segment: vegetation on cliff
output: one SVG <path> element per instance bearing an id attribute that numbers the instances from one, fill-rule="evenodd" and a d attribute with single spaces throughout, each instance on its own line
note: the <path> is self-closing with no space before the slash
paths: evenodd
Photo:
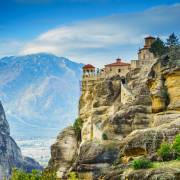
<path id="1" fill-rule="evenodd" d="M 131 70 L 126 77 L 126 84 L 122 85 L 122 80 L 120 76 L 116 76 L 109 78 L 95 80 L 97 81 L 84 82 L 84 88 L 80 100 L 79 118 L 76 119 L 72 128 L 74 132 L 69 134 L 70 130 L 63 131 L 57 138 L 56 146 L 53 145 L 52 152 L 53 157 L 48 166 L 56 167 L 58 176 L 60 178 L 98 180 L 102 179 L 107 180 L 119 179 L 123 180 L 128 179 L 140 180 L 153 179 L 159 179 L 161 176 L 165 179 L 172 177 L 175 179 L 180 175 L 178 169 L 180 165 L 179 156 L 179 146 L 180 138 L 178 134 L 180 133 L 180 126 L 179 99 L 180 95 L 178 90 L 180 86 L 179 81 L 179 66 L 170 66 L 170 60 L 176 62 L 180 57 L 177 52 L 179 45 L 172 45 L 175 41 L 169 40 L 170 44 L 166 44 L 162 40 L 161 44 L 170 51 L 167 54 L 162 52 L 163 56 L 154 60 L 151 65 L 143 66 L 141 69 Z M 69 160 L 68 166 L 63 166 L 67 155 L 74 150 L 75 152 Z M 78 139 L 77 146 L 72 147 L 72 143 Z M 173 164 L 171 169 L 169 164 Z M 128 91 L 128 99 L 126 96 Z"/>
<path id="2" fill-rule="evenodd" d="M 73 126 L 73 127 L 75 131 L 76 136 L 78 141 L 81 141 L 81 131 L 83 123 L 82 124 L 82 119 L 81 118 L 77 118 L 74 123 Z"/>
<path id="3" fill-rule="evenodd" d="M 168 53 L 173 54 L 173 52 L 171 51 L 173 51 L 179 47 L 179 41 L 177 36 L 173 33 L 170 36 L 169 34 L 168 40 L 167 38 L 166 42 L 162 42 L 164 41 L 162 40 L 158 37 L 152 44 L 150 50 L 156 57 L 159 57 L 163 55 Z"/>
<path id="4" fill-rule="evenodd" d="M 150 160 L 146 159 L 142 158 L 144 159 L 140 159 L 134 160 L 132 164 L 134 169 L 145 169 L 153 167 L 152 166 L 152 162 Z"/>
<path id="5" fill-rule="evenodd" d="M 171 159 L 173 154 L 172 155 L 172 150 L 171 145 L 166 142 L 163 142 L 161 145 L 160 149 L 158 151 L 158 155 L 165 161 L 170 160 Z"/>
<path id="6" fill-rule="evenodd" d="M 12 176 L 10 180 L 55 180 L 57 179 L 56 174 L 57 173 L 51 172 L 43 172 L 35 170 L 34 171 L 33 169 L 31 173 L 27 173 L 21 170 L 15 169 L 14 169 L 12 173 Z"/>
<path id="7" fill-rule="evenodd" d="M 178 134 L 174 140 L 172 144 L 166 143 L 168 142 L 163 142 L 161 145 L 159 150 L 158 151 L 158 155 L 165 161 L 173 159 L 177 159 L 180 160 L 180 134 Z"/>

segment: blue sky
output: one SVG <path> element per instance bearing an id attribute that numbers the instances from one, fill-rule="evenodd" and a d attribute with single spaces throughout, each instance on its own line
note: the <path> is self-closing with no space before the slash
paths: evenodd
<path id="1" fill-rule="evenodd" d="M 134 1 L 122 0 L 0 0 L 0 56 L 25 54 L 45 51 L 69 58 L 84 63 L 91 62 L 97 65 L 101 65 L 112 60 L 118 56 L 128 60 L 136 58 L 136 53 L 139 46 L 142 46 L 144 36 L 152 34 L 151 35 L 159 36 L 165 39 L 171 32 L 175 32 L 179 36 L 180 28 L 179 20 L 180 16 L 180 1 L 174 0 L 138 0 Z"/>

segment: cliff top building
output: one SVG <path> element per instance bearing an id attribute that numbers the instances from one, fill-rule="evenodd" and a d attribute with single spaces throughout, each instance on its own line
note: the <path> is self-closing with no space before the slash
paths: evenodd
<path id="1" fill-rule="evenodd" d="M 129 63 L 121 62 L 123 61 L 119 58 L 115 60 L 117 61 L 116 62 L 109 64 L 105 65 L 105 73 L 109 75 L 109 76 L 118 74 L 122 76 L 123 76 L 128 72 L 130 68 L 130 64 Z"/>
<path id="2" fill-rule="evenodd" d="M 117 58 L 115 62 L 110 64 L 105 65 L 103 69 L 99 70 L 98 68 L 96 73 L 96 69 L 93 65 L 89 64 L 85 65 L 83 68 L 83 78 L 85 78 L 85 79 L 90 77 L 91 80 L 94 80 L 99 77 L 103 78 L 104 77 L 110 77 L 116 75 L 124 76 L 128 73 L 130 69 L 141 68 L 145 68 L 149 65 L 152 64 L 155 57 L 154 57 L 153 53 L 150 52 L 150 50 L 152 43 L 157 39 L 151 36 L 149 36 L 144 38 L 144 47 L 140 49 L 139 48 L 138 56 L 138 60 L 131 60 L 131 64 L 124 62 L 119 58 Z"/>
<path id="3" fill-rule="evenodd" d="M 96 75 L 95 74 L 95 67 L 93 65 L 89 64 L 86 64 L 88 65 L 83 66 L 83 77 L 88 77 Z"/>
<path id="4" fill-rule="evenodd" d="M 140 49 L 139 48 L 138 56 L 138 60 L 132 60 L 131 63 L 131 68 L 133 69 L 137 68 L 141 68 L 142 66 L 151 64 L 154 58 L 153 52 L 152 54 L 150 51 L 150 49 L 152 44 L 155 40 L 157 38 L 151 37 L 153 36 L 149 36 L 144 38 L 145 40 L 144 47 Z"/>

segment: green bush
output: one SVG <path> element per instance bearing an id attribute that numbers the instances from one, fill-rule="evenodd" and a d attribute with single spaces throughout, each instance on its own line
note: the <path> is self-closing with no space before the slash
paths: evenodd
<path id="1" fill-rule="evenodd" d="M 145 169 L 153 167 L 152 166 L 152 164 L 150 160 L 146 159 L 136 159 L 138 160 L 134 160 L 132 164 L 134 169 Z"/>
<path id="2" fill-rule="evenodd" d="M 75 131 L 76 136 L 79 141 L 81 140 L 81 131 L 83 123 L 81 119 L 82 118 L 77 118 L 74 123 L 73 126 L 73 127 Z"/>
<path id="3" fill-rule="evenodd" d="M 70 172 L 68 175 L 68 180 L 79 180 L 76 172 Z"/>
<path id="4" fill-rule="evenodd" d="M 175 138 L 175 139 L 172 145 L 172 149 L 174 150 L 175 155 L 178 160 L 180 160 L 180 134 L 178 134 Z"/>
<path id="5" fill-rule="evenodd" d="M 163 161 L 171 160 L 173 155 L 173 154 L 172 150 L 171 145 L 166 142 L 163 142 L 157 152 L 159 156 L 163 159 Z"/>
<path id="6" fill-rule="evenodd" d="M 103 141 L 104 140 L 108 140 L 108 137 L 106 133 L 103 133 L 102 136 Z"/>
<path id="7" fill-rule="evenodd" d="M 35 170 L 34 169 L 31 173 L 27 173 L 21 170 L 17 169 L 13 169 L 12 176 L 10 180 L 55 180 L 57 179 L 56 174 L 57 173 L 47 172 L 42 172 Z"/>

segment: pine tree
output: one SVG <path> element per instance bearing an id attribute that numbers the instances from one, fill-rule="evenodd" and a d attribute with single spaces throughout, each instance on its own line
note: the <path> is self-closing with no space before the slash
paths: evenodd
<path id="1" fill-rule="evenodd" d="M 173 33 L 172 33 L 167 40 L 166 44 L 168 44 L 166 45 L 170 47 L 179 45 L 179 40 L 177 36 Z"/>
<path id="2" fill-rule="evenodd" d="M 158 37 L 152 44 L 150 49 L 150 53 L 151 52 L 157 57 L 158 57 L 166 53 L 167 52 L 167 48 L 162 40 Z"/>

